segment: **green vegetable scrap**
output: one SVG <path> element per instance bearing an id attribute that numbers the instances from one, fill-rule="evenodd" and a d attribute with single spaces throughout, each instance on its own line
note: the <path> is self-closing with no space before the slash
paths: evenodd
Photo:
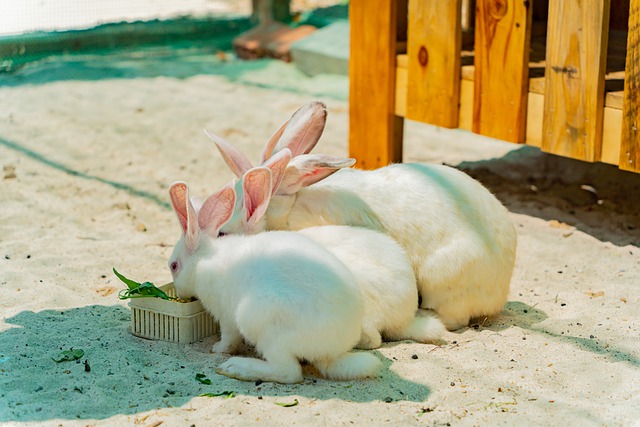
<path id="1" fill-rule="evenodd" d="M 139 283 L 127 278 L 122 275 L 114 268 L 113 269 L 114 274 L 123 282 L 127 285 L 128 289 L 121 290 L 118 295 L 120 299 L 152 297 L 159 298 L 166 300 L 177 300 L 177 297 L 171 297 L 165 293 L 162 289 L 157 288 L 153 283 L 149 282 Z"/>
<path id="2" fill-rule="evenodd" d="M 299 403 L 300 402 L 296 399 L 293 400 L 295 401 L 288 403 L 282 403 L 276 402 L 275 404 L 279 406 L 286 407 L 293 407 L 298 405 Z"/>
<path id="3" fill-rule="evenodd" d="M 212 383 L 213 382 L 209 379 L 208 379 L 206 375 L 202 373 L 198 373 L 197 375 L 196 373 L 195 379 L 201 383 L 207 385 L 211 385 Z"/>
<path id="4" fill-rule="evenodd" d="M 72 349 L 63 351 L 58 355 L 58 359 L 52 357 L 52 360 L 58 363 L 77 360 L 83 357 L 85 353 L 82 349 L 76 349 L 70 348 Z"/>
<path id="5" fill-rule="evenodd" d="M 236 397 L 236 393 L 233 391 L 223 391 L 219 393 L 204 393 L 199 395 L 199 397 L 218 397 L 223 396 L 227 399 Z"/>

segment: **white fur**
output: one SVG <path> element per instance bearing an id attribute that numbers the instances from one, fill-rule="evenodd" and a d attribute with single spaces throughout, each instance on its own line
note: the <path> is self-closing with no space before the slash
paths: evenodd
<path id="1" fill-rule="evenodd" d="M 309 237 L 331 252 L 351 270 L 361 291 L 364 304 L 364 312 L 362 336 L 357 348 L 370 349 L 380 347 L 382 338 L 395 341 L 408 339 L 420 342 L 430 342 L 441 338 L 446 329 L 438 318 L 430 316 L 417 316 L 418 294 L 413 269 L 403 248 L 387 235 L 379 232 L 359 227 L 339 226 L 319 226 L 302 229 L 299 233 Z"/>
<path id="2" fill-rule="evenodd" d="M 498 314 L 506 301 L 515 261 L 516 233 L 507 211 L 495 197 L 479 183 L 462 172 L 448 166 L 415 164 L 395 164 L 372 171 L 342 169 L 324 180 L 290 195 L 277 195 L 273 197 L 266 215 L 268 229 L 298 230 L 313 226 L 336 224 L 364 227 L 384 231 L 404 247 L 413 265 L 422 299 L 421 308 L 435 310 L 450 330 L 466 326 L 472 317 Z"/>
<path id="3" fill-rule="evenodd" d="M 338 226 L 320 226 L 301 229 L 299 233 L 311 238 L 338 258 L 350 269 L 361 292 L 365 312 L 362 324 L 362 337 L 357 347 L 368 349 L 380 347 L 383 335 L 387 340 L 410 339 L 421 342 L 427 342 L 441 338 L 445 328 L 441 321 L 434 317 L 416 317 L 418 306 L 418 296 L 415 277 L 411 264 L 403 248 L 390 237 L 380 232 L 360 227 Z M 276 163 L 271 162 L 267 167 L 258 167 L 248 170 L 235 188 L 242 191 L 242 201 L 235 204 L 234 223 L 230 227 L 234 233 L 251 234 L 264 230 L 267 224 L 264 216 L 268 209 L 272 194 L 278 191 L 278 182 L 273 183 L 271 170 L 275 170 L 275 176 L 282 177 L 288 161 Z M 279 156 L 290 160 L 289 152 Z"/>
<path id="4" fill-rule="evenodd" d="M 293 156 L 266 213 L 268 230 L 297 230 L 320 225 L 342 225 L 357 226 L 382 231 L 396 240 L 407 252 L 415 273 L 422 308 L 435 310 L 450 330 L 466 326 L 472 317 L 489 316 L 499 313 L 507 299 L 516 253 L 516 233 L 507 211 L 487 189 L 464 173 L 448 166 L 417 164 L 396 164 L 370 171 L 343 169 L 354 160 L 308 154 L 320 138 L 326 118 L 326 109 L 323 103 L 314 102 L 300 108 L 283 128 L 278 130 L 263 152 L 261 159 L 270 159 L 274 145 L 274 138 L 280 138 L 274 149 L 291 148 Z M 231 145 L 216 143 L 225 159 L 239 177 L 252 163 Z"/>
<path id="5" fill-rule="evenodd" d="M 169 263 L 178 295 L 183 298 L 195 296 L 220 323 L 221 339 L 212 349 L 217 352 L 234 352 L 244 337 L 265 359 L 232 357 L 218 367 L 219 373 L 242 380 L 259 380 L 289 383 L 302 381 L 302 374 L 299 360 L 306 359 L 330 379 L 347 379 L 374 376 L 381 362 L 369 353 L 347 353 L 359 341 L 363 310 L 360 293 L 350 272 L 341 261 L 312 240 L 297 233 L 278 231 L 249 236 L 230 236 L 211 238 L 228 219 L 235 203 L 229 196 L 226 200 L 217 193 L 206 200 L 197 216 L 189 200 L 185 184 L 175 183 L 171 190 L 173 204 L 182 226 L 182 236 L 175 247 Z M 224 196 L 234 191 L 228 188 Z M 220 208 L 226 202 L 226 208 Z"/>

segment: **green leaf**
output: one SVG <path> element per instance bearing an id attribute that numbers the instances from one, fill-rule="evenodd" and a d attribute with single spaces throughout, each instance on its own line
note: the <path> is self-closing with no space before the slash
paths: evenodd
<path id="1" fill-rule="evenodd" d="M 114 268 L 113 269 L 114 274 L 123 282 L 127 285 L 128 289 L 121 290 L 118 295 L 119 299 L 141 298 L 146 297 L 154 297 L 169 300 L 175 300 L 178 298 L 170 297 L 162 290 L 156 287 L 153 283 L 149 282 L 140 283 L 127 278 L 121 274 Z"/>
<path id="2" fill-rule="evenodd" d="M 234 391 L 223 391 L 219 393 L 208 393 L 200 394 L 199 397 L 216 397 L 225 396 L 226 399 L 233 398 L 237 395 Z"/>
<path id="3" fill-rule="evenodd" d="M 127 285 L 130 290 L 132 290 L 141 286 L 141 284 L 132 280 L 127 278 L 119 273 L 114 266 L 113 270 L 114 274 L 123 282 Z"/>
<path id="4" fill-rule="evenodd" d="M 63 351 L 57 355 L 58 359 L 52 357 L 52 358 L 56 363 L 60 363 L 66 361 L 72 361 L 77 360 L 83 357 L 85 353 L 82 349 L 75 349 L 75 351 L 72 347 L 72 349 Z"/>
<path id="5" fill-rule="evenodd" d="M 198 373 L 197 375 L 196 373 L 195 379 L 201 383 L 207 385 L 211 385 L 212 383 L 212 381 L 206 377 L 206 375 L 202 373 Z"/>
<path id="6" fill-rule="evenodd" d="M 300 402 L 296 399 L 294 399 L 294 401 L 290 403 L 282 403 L 276 402 L 275 404 L 279 406 L 286 407 L 293 407 L 298 405 L 299 403 Z"/>

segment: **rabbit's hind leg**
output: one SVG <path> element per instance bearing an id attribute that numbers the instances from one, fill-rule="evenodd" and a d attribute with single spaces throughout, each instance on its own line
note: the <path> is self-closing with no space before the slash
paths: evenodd
<path id="1" fill-rule="evenodd" d="M 391 341 L 411 340 L 422 343 L 434 343 L 441 340 L 446 331 L 445 325 L 435 314 L 429 310 L 418 310 L 412 320 L 401 329 L 394 331 L 385 331 L 384 336 L 386 340 Z"/>
<path id="2" fill-rule="evenodd" d="M 312 363 L 325 377 L 335 380 L 348 380 L 369 377 L 374 377 L 379 369 L 381 362 L 373 354 L 365 352 L 349 352 L 338 356 L 314 361 Z"/>
<path id="3" fill-rule="evenodd" d="M 364 324 L 363 326 L 360 340 L 355 348 L 368 350 L 369 349 L 375 349 L 380 347 L 382 343 L 382 338 L 380 332 L 376 328 L 371 325 Z"/>

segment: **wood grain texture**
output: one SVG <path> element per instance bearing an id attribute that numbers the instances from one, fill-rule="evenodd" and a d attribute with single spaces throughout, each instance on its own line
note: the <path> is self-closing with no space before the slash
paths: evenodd
<path id="1" fill-rule="evenodd" d="M 531 12 L 530 1 L 516 0 L 477 0 L 476 5 L 474 100 L 473 132 L 513 142 L 521 143 L 525 140 L 529 51 L 531 31 Z"/>
<path id="2" fill-rule="evenodd" d="M 438 0 L 424 0 L 409 2 L 408 43 L 408 85 L 406 111 L 406 118 L 443 127 L 454 128 L 458 126 L 458 108 L 460 92 L 460 55 L 462 35 L 461 24 L 461 0 L 442 1 Z"/>
<path id="3" fill-rule="evenodd" d="M 548 152 L 587 161 L 599 161 L 601 156 L 603 120 L 605 72 L 610 0 L 550 0 L 545 75 L 545 96 L 542 149 Z"/>
<path id="4" fill-rule="evenodd" d="M 403 119 L 395 115 L 395 96 L 397 37 L 398 0 L 351 0 L 349 8 L 350 30 L 350 49 L 349 72 L 350 85 L 349 142 L 349 155 L 357 160 L 356 166 L 365 169 L 372 169 L 392 163 L 402 161 L 402 135 Z"/>
<path id="5" fill-rule="evenodd" d="M 620 169 L 640 172 L 640 0 L 630 0 L 629 26 L 625 72 L 624 95 L 623 102 L 621 143 L 620 156 Z"/>

